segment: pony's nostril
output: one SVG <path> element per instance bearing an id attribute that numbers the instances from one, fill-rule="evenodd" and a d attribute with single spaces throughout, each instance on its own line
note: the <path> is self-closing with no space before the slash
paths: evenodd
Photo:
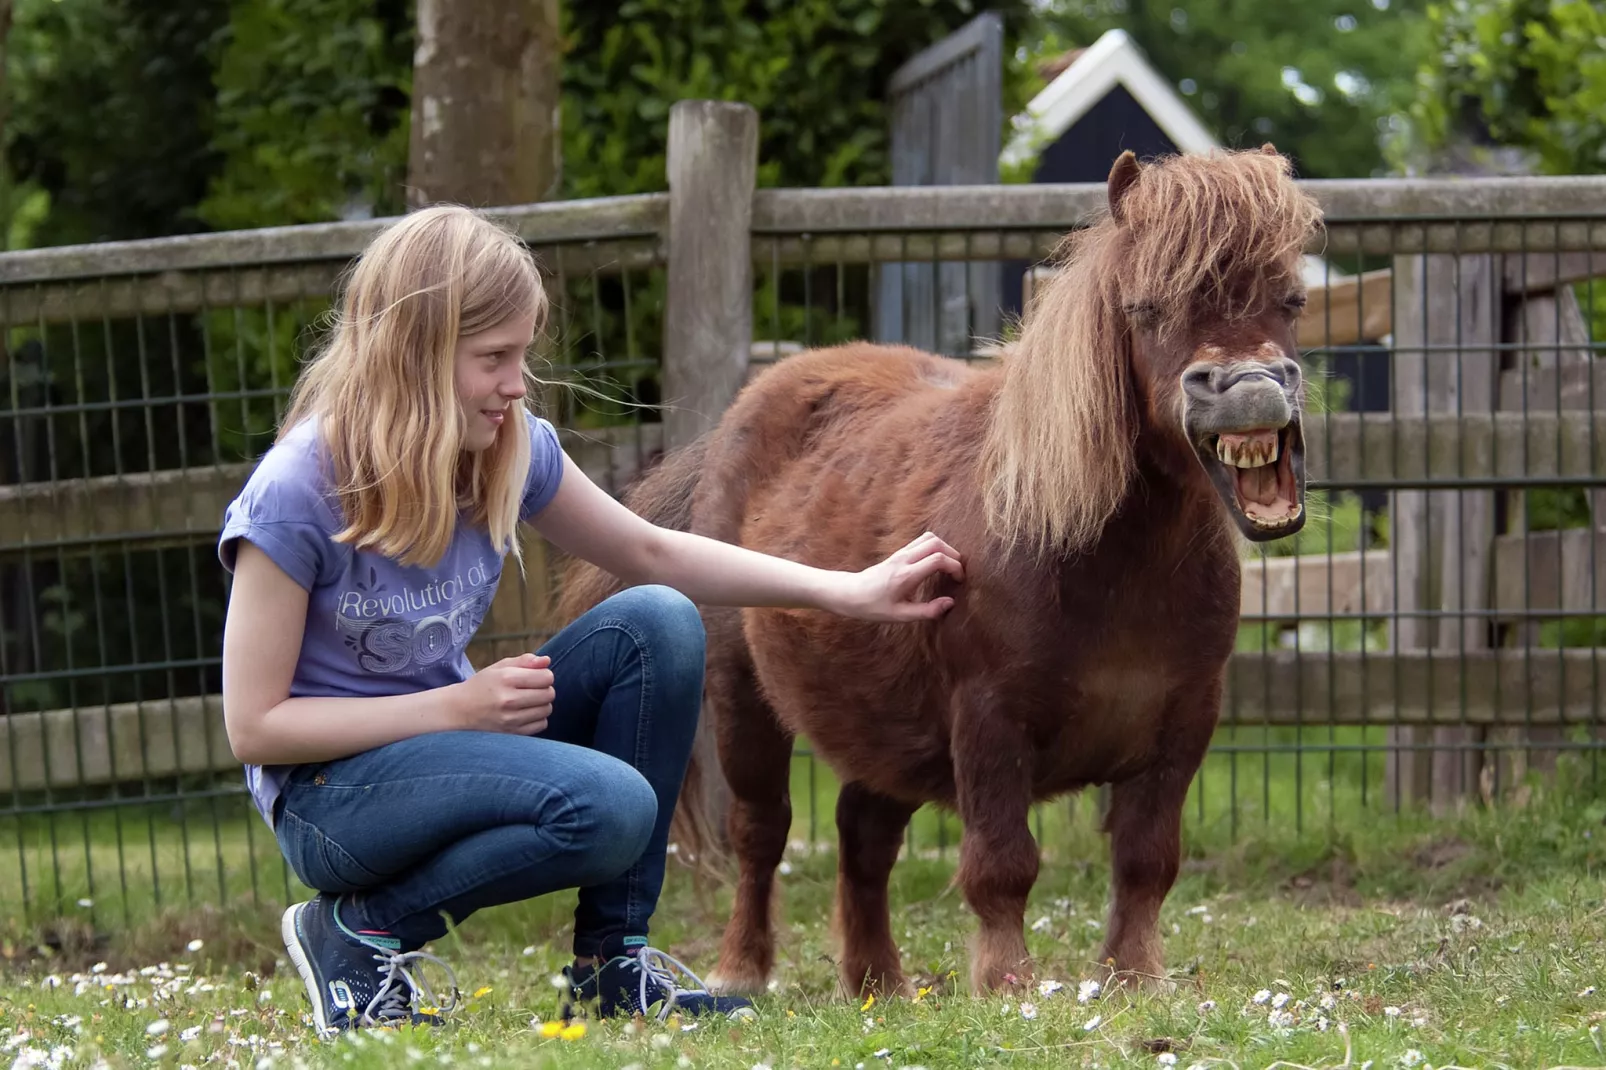
<path id="1" fill-rule="evenodd" d="M 1201 364 L 1196 364 L 1185 369 L 1182 375 L 1182 384 L 1184 391 L 1195 396 L 1203 397 L 1216 392 L 1212 379 L 1215 369 L 1215 365 Z"/>

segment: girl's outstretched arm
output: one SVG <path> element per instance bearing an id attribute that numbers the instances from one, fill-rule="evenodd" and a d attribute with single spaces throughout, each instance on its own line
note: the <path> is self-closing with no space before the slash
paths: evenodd
<path id="1" fill-rule="evenodd" d="M 960 554 L 932 532 L 925 533 L 881 562 L 859 572 L 825 570 L 753 551 L 713 539 L 655 526 L 623 506 L 595 484 L 566 455 L 561 482 L 551 502 L 531 522 L 538 531 L 565 552 L 588 561 L 630 583 L 656 583 L 675 588 L 694 601 L 710 605 L 812 607 L 866 620 L 903 621 L 937 618 L 951 608 L 954 599 L 947 596 L 916 600 L 921 583 L 940 572 L 962 582 L 964 573 Z"/>

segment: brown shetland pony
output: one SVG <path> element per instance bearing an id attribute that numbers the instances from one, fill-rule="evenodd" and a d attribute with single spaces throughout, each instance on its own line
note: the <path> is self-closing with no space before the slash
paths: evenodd
<path id="1" fill-rule="evenodd" d="M 708 607 L 707 717 L 731 794 L 727 835 L 740 864 L 734 904 L 711 983 L 729 991 L 763 991 L 774 961 L 770 897 L 790 828 L 789 767 L 795 734 L 804 734 L 841 779 L 836 923 L 847 990 L 908 991 L 888 919 L 888 881 L 908 820 L 922 802 L 954 807 L 965 825 L 956 880 L 978 920 L 970 981 L 977 992 L 1030 978 L 1022 921 L 1040 857 L 1027 820 L 1033 802 L 1093 784 L 1111 784 L 1112 901 L 1103 951 L 1122 979 L 1164 976 L 1157 916 L 1178 871 L 1183 800 L 1215 727 L 1238 618 L 1240 580 L 1234 526 L 1252 541 L 1291 535 L 1303 524 L 1302 385 L 1294 350 L 1302 251 L 1320 222 L 1317 206 L 1290 180 L 1287 162 L 1270 148 L 1141 164 L 1128 152 L 1108 177 L 1109 216 L 1069 239 L 1065 269 L 1039 292 L 1014 344 L 982 370 L 908 348 L 857 344 L 794 355 L 749 384 L 708 436 L 666 459 L 624 499 L 647 519 L 829 569 L 863 569 L 929 528 L 965 555 L 966 581 L 932 581 L 957 604 L 937 622 L 877 626 L 816 611 Z M 571 618 L 618 588 L 594 567 L 569 565 L 561 610 Z M 689 773 L 680 812 L 697 811 L 710 769 Z"/>

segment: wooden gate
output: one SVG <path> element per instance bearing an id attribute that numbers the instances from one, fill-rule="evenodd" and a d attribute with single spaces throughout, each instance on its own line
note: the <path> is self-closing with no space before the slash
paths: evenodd
<path id="1" fill-rule="evenodd" d="M 986 184 L 997 183 L 1002 121 L 1003 24 L 998 14 L 988 12 L 911 58 L 894 73 L 887 87 L 891 118 L 892 183 L 897 186 Z M 972 352 L 975 339 L 992 339 L 999 331 L 1000 267 L 994 262 L 894 263 L 879 265 L 873 329 L 876 340 L 904 343 L 959 356 Z"/>

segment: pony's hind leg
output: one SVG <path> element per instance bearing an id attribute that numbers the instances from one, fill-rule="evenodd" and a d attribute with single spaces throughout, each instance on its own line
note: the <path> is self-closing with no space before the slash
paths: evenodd
<path id="1" fill-rule="evenodd" d="M 1028 984 L 1033 971 L 1024 940 L 1024 918 L 1027 899 L 1039 871 L 1039 852 L 1029 828 L 1034 756 L 1022 730 L 991 707 L 959 698 L 953 741 L 958 810 L 964 825 L 957 881 L 979 924 L 971 956 L 971 991 L 979 995 L 1003 986 Z"/>
<path id="2" fill-rule="evenodd" d="M 839 865 L 833 922 L 841 945 L 841 979 L 848 993 L 858 995 L 870 990 L 888 994 L 911 994 L 901 968 L 900 955 L 890 930 L 888 889 L 889 879 L 906 827 L 916 807 L 877 793 L 860 783 L 849 782 L 839 792 L 836 814 L 839 836 Z"/>
<path id="3" fill-rule="evenodd" d="M 723 936 L 716 968 L 705 980 L 711 990 L 724 993 L 757 994 L 764 990 L 775 960 L 772 909 L 775 871 L 782 860 L 791 824 L 790 769 L 793 737 L 779 726 L 774 714 L 761 695 L 749 662 L 733 665 L 711 661 L 708 672 L 708 699 L 716 720 L 721 767 L 732 793 L 728 822 L 729 840 L 738 860 L 739 872 L 732 913 Z"/>

